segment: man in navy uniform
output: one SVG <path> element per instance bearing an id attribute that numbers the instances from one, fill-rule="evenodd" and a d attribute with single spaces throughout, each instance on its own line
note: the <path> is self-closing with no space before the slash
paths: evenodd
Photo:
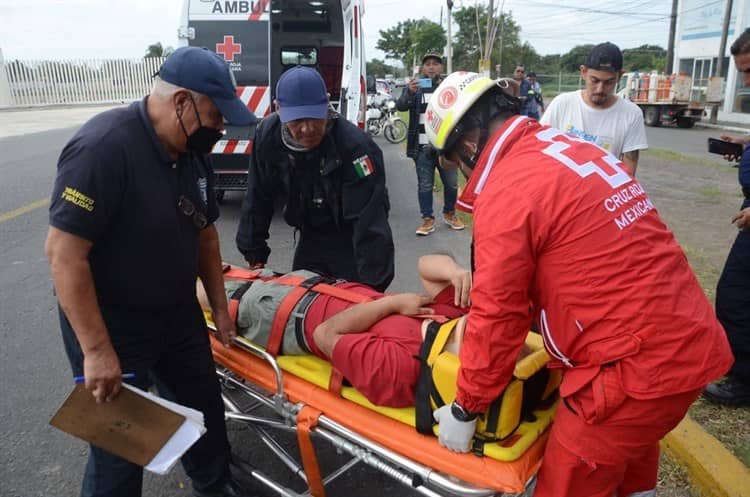
<path id="1" fill-rule="evenodd" d="M 268 245 L 269 227 L 277 198 L 283 198 L 285 222 L 300 232 L 292 269 L 305 269 L 354 282 L 368 284 L 382 293 L 394 277 L 394 246 L 388 218 L 389 206 L 382 152 L 369 136 L 330 108 L 326 87 L 321 75 L 313 68 L 298 66 L 286 71 L 279 79 L 276 90 L 277 111 L 258 124 L 249 168 L 248 189 L 241 208 L 241 217 L 236 238 L 238 248 L 251 267 L 265 265 L 271 251 Z"/>
<path id="2" fill-rule="evenodd" d="M 99 403 L 110 401 L 120 393 L 122 373 L 135 373 L 134 385 L 145 389 L 153 378 L 163 393 L 179 403 L 203 412 L 207 432 L 182 458 L 183 466 L 192 480 L 194 496 L 229 496 L 242 495 L 229 470 L 230 452 L 219 385 L 216 378 L 204 318 L 195 293 L 196 276 L 201 279 L 207 291 L 220 338 L 227 346 L 235 331 L 228 314 L 222 274 L 218 233 L 213 223 L 219 215 L 213 191 L 212 169 L 205 156 L 222 135 L 223 121 L 239 125 L 251 124 L 256 118 L 236 96 L 234 80 L 226 63 L 213 52 L 193 46 L 177 49 L 163 64 L 149 96 L 127 107 L 106 111 L 89 120 L 62 150 L 50 207 L 50 226 L 45 248 L 50 264 L 61 311 L 60 318 L 63 339 L 74 375 L 85 376 L 85 386 Z M 81 496 L 136 497 L 141 496 L 142 468 L 92 445 L 82 485 Z"/>

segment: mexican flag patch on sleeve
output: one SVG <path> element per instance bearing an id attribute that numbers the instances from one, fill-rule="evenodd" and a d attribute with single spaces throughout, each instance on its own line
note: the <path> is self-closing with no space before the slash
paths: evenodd
<path id="1" fill-rule="evenodd" d="M 374 172 L 374 167 L 370 158 L 366 155 L 358 158 L 353 161 L 354 168 L 359 178 L 363 178 L 370 175 Z"/>

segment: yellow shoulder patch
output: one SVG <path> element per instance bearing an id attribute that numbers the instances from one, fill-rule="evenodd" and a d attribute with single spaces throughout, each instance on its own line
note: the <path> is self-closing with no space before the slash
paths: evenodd
<path id="1" fill-rule="evenodd" d="M 94 199 L 80 192 L 74 188 L 66 186 L 61 195 L 62 199 L 71 203 L 89 212 L 93 212 L 95 203 Z"/>

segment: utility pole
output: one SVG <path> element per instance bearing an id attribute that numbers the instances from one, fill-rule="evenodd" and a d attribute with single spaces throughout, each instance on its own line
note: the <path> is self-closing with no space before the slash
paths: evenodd
<path id="1" fill-rule="evenodd" d="M 676 26 L 678 3 L 679 0 L 672 0 L 672 8 L 670 18 L 670 25 L 669 38 L 666 57 L 665 75 L 670 76 L 673 72 L 674 49 Z"/>
<path id="2" fill-rule="evenodd" d="M 497 78 L 502 77 L 502 64 L 503 60 L 502 58 L 504 41 L 503 38 L 504 24 L 505 24 L 504 20 L 504 16 L 503 12 L 505 0 L 503 0 L 500 9 L 500 30 L 499 43 L 500 41 L 499 50 L 499 57 L 498 64 L 499 68 Z"/>
<path id="3" fill-rule="evenodd" d="M 447 0 L 447 52 L 446 56 L 447 64 L 447 74 L 451 74 L 453 72 L 452 65 L 452 30 L 451 26 L 452 22 L 452 14 L 453 0 Z"/>
<path id="4" fill-rule="evenodd" d="M 717 78 L 722 76 L 728 31 L 732 8 L 733 4 L 733 0 L 727 0 L 724 16 L 719 52 L 715 75 Z M 718 104 L 713 106 L 712 107 L 710 117 L 710 123 L 714 124 L 717 122 L 718 110 Z"/>

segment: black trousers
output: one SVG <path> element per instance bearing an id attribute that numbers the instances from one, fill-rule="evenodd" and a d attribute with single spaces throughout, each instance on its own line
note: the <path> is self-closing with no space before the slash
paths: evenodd
<path id="1" fill-rule="evenodd" d="M 729 373 L 744 383 L 750 385 L 750 231 L 740 231 L 729 253 L 717 286 L 716 299 L 716 310 L 717 316 L 725 330 L 733 353 L 735 357 L 735 362 Z"/>
<path id="2" fill-rule="evenodd" d="M 163 397 L 203 412 L 207 431 L 185 454 L 181 461 L 195 488 L 205 490 L 224 481 L 229 475 L 230 448 L 227 437 L 219 383 L 216 376 L 204 319 L 198 303 L 194 303 L 162 312 L 137 312 L 114 308 L 103 307 L 102 312 L 115 350 L 118 355 L 123 373 L 135 373 L 135 379 L 128 382 L 145 389 L 155 382 Z M 96 447 L 91 446 L 82 484 L 81 497 L 141 497 L 142 468 Z M 61 330 L 65 347 L 74 375 L 83 375 L 83 355 L 74 333 L 64 313 L 60 311 Z"/>

